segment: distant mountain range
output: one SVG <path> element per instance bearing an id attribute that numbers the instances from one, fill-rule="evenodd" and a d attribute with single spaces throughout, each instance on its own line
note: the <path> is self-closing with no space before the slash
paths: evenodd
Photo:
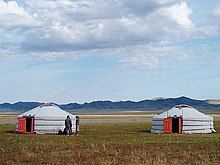
<path id="1" fill-rule="evenodd" d="M 185 97 L 181 97 L 177 98 L 160 98 L 149 100 L 144 100 L 136 102 L 134 101 L 121 101 L 117 102 L 107 101 L 95 101 L 88 103 L 81 104 L 75 103 L 62 104 L 58 105 L 59 104 L 53 103 L 55 104 L 60 107 L 60 108 L 68 111 L 77 110 L 81 111 L 86 110 L 88 111 L 93 109 L 98 110 L 106 110 L 111 109 L 116 110 L 118 109 L 123 110 L 136 109 L 140 109 L 143 111 L 153 111 L 164 110 L 169 109 L 178 104 L 186 104 L 203 111 L 219 111 L 220 113 L 220 100 L 197 100 Z M 44 103 L 36 102 L 19 102 L 12 104 L 8 103 L 4 103 L 0 104 L 0 111 L 20 112 L 29 110 L 39 106 Z"/>

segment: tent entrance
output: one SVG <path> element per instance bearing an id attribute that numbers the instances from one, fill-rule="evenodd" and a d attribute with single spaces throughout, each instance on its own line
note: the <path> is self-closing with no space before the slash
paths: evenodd
<path id="1" fill-rule="evenodd" d="M 23 117 L 19 117 L 18 120 L 18 133 L 25 133 L 26 131 L 26 117 L 25 116 Z"/>
<path id="2" fill-rule="evenodd" d="M 34 116 L 22 116 L 24 117 L 19 117 L 18 120 L 18 133 L 34 133 Z"/>
<path id="3" fill-rule="evenodd" d="M 179 122 L 180 122 L 179 118 L 172 118 L 172 133 L 180 133 L 180 126 Z"/>
<path id="4" fill-rule="evenodd" d="M 34 117 L 32 116 L 27 116 L 26 119 L 26 132 L 29 133 L 33 133 L 34 131 Z"/>
<path id="5" fill-rule="evenodd" d="M 181 135 L 182 131 L 182 122 L 183 124 L 182 119 L 181 117 L 171 117 L 169 118 L 165 118 L 163 124 L 163 133 L 167 134 L 176 133 L 180 133 Z"/>

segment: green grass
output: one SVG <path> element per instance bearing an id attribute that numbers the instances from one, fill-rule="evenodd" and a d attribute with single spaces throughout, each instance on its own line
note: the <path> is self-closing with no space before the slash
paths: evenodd
<path id="1" fill-rule="evenodd" d="M 206 134 L 180 135 L 176 134 L 172 135 L 154 134 L 150 134 L 149 131 L 151 126 L 147 123 L 119 123 L 117 124 L 90 124 L 80 125 L 80 133 L 71 137 L 56 135 L 22 135 L 12 133 L 15 128 L 15 125 L 0 125 L 0 162 L 4 164 L 20 163 L 45 164 L 65 164 L 68 162 L 76 164 L 181 164 L 220 164 L 220 133 L 210 134 Z M 216 122 L 215 127 L 217 131 L 220 131 L 220 122 Z"/>

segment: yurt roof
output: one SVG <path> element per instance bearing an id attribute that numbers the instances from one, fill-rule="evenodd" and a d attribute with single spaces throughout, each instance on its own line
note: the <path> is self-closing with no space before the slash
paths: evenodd
<path id="1" fill-rule="evenodd" d="M 24 116 L 30 116 L 28 115 L 39 117 L 56 118 L 57 118 L 61 117 L 66 118 L 67 115 L 73 116 L 75 116 L 61 109 L 57 106 L 53 104 L 49 104 L 51 103 L 47 104 L 43 104 L 40 106 L 23 113 L 19 115 L 19 117 Z"/>
<path id="2" fill-rule="evenodd" d="M 213 118 L 208 115 L 206 115 L 200 112 L 196 109 L 190 106 L 183 104 L 182 105 L 178 105 L 174 107 L 169 110 L 162 113 L 154 117 L 155 118 L 164 118 L 177 116 L 178 117 L 182 116 L 183 118 L 187 118 L 204 119 L 211 119 Z"/>

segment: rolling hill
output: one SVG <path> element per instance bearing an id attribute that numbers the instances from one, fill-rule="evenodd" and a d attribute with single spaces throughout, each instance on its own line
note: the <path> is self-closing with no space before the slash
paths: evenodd
<path id="1" fill-rule="evenodd" d="M 149 100 L 144 100 L 136 102 L 134 101 L 121 101 L 117 102 L 107 101 L 95 101 L 88 103 L 81 104 L 75 103 L 62 104 L 58 105 L 59 104 L 53 103 L 55 104 L 61 108 L 68 111 L 75 110 L 83 111 L 87 110 L 88 111 L 93 109 L 100 110 L 114 109 L 115 110 L 119 109 L 122 110 L 136 109 L 140 109 L 144 111 L 165 110 L 170 108 L 178 104 L 187 104 L 196 108 L 203 111 L 220 111 L 220 104 L 218 100 L 215 101 L 211 100 L 197 100 L 189 98 L 182 96 L 184 97 L 172 98 L 161 98 Z M 20 112 L 29 110 L 38 106 L 42 104 L 43 103 L 37 102 L 19 102 L 12 104 L 8 103 L 4 103 L 0 104 L 0 111 L 9 112 Z"/>

